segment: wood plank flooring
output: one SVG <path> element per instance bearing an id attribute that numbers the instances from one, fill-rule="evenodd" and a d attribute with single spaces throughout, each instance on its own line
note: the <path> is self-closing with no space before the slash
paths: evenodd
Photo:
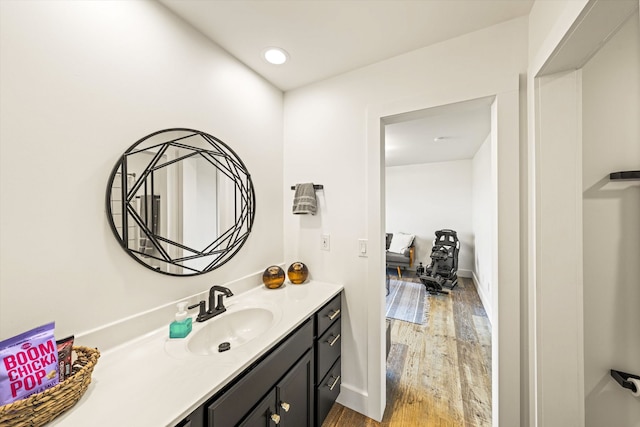
<path id="1" fill-rule="evenodd" d="M 321 427 L 370 427 L 374 426 L 393 427 L 460 427 L 482 427 L 491 425 L 491 341 L 489 321 L 471 279 L 461 278 L 457 287 L 448 295 L 428 295 L 425 305 L 426 321 L 424 326 L 392 319 L 391 332 L 392 345 L 387 363 L 387 403 L 382 422 L 378 422 L 336 403 Z M 405 272 L 401 280 L 420 281 L 410 272 Z"/>

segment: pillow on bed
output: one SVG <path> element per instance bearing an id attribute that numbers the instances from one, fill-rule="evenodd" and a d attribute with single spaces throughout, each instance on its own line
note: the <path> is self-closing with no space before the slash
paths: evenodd
<path id="1" fill-rule="evenodd" d="M 396 253 L 404 253 L 411 245 L 413 241 L 415 236 L 411 234 L 398 233 L 394 233 L 388 251 Z"/>

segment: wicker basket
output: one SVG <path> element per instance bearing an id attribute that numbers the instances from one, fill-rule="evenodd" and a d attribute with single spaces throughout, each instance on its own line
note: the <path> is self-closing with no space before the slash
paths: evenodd
<path id="1" fill-rule="evenodd" d="M 77 403 L 84 393 L 91 381 L 91 375 L 101 353 L 96 349 L 74 345 L 73 349 L 78 357 L 73 363 L 71 376 L 66 379 L 61 383 L 40 393 L 34 394 L 29 397 L 0 407 L 0 425 L 4 427 L 16 427 L 21 426 L 36 427 L 45 425 Z"/>

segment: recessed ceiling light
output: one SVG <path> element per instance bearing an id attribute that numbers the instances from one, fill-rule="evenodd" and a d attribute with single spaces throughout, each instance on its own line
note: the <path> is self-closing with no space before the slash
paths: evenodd
<path id="1" fill-rule="evenodd" d="M 449 138 L 445 136 L 438 136 L 433 139 L 434 142 L 440 142 L 445 140 Z"/>
<path id="2" fill-rule="evenodd" d="M 263 55 L 266 61 L 272 64 L 279 65 L 283 64 L 287 61 L 289 57 L 288 53 L 284 50 L 280 48 L 274 47 L 269 47 L 263 51 Z"/>

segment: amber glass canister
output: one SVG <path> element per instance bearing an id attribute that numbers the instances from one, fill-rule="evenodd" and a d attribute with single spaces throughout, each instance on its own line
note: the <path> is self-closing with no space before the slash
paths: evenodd
<path id="1" fill-rule="evenodd" d="M 265 286 L 270 289 L 275 289 L 281 287 L 285 280 L 285 273 L 283 269 L 278 266 L 274 265 L 267 268 L 263 273 L 262 280 Z"/>
<path id="2" fill-rule="evenodd" d="M 309 272 L 308 267 L 304 263 L 300 262 L 295 262 L 290 265 L 287 273 L 290 281 L 294 284 L 301 284 L 305 282 L 308 278 Z"/>

